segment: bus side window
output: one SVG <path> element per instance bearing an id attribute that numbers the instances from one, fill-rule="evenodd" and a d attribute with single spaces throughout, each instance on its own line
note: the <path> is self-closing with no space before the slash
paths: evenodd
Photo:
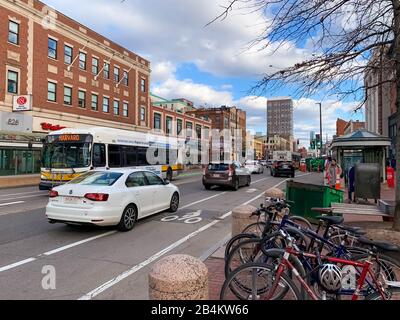
<path id="1" fill-rule="evenodd" d="M 106 165 L 106 156 L 105 145 L 103 144 L 94 144 L 93 151 L 93 166 L 96 167 L 105 167 Z"/>
<path id="2" fill-rule="evenodd" d="M 149 165 L 148 161 L 147 160 L 147 148 L 143 147 L 137 147 L 137 164 L 138 166 L 142 166 Z"/>
<path id="3" fill-rule="evenodd" d="M 108 145 L 108 151 L 109 167 L 112 168 L 117 168 L 122 166 L 121 159 L 121 146 L 117 145 Z"/>

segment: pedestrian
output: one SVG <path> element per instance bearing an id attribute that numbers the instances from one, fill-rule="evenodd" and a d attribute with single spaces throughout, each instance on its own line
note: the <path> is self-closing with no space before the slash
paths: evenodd
<path id="1" fill-rule="evenodd" d="M 336 159 L 332 159 L 328 171 L 328 182 L 329 186 L 336 189 L 340 189 L 341 181 L 342 170 L 338 164 L 337 163 Z"/>
<path id="2" fill-rule="evenodd" d="M 329 169 L 331 161 L 332 160 L 331 157 L 326 157 L 324 165 L 324 185 L 329 185 Z"/>
<path id="3" fill-rule="evenodd" d="M 353 194 L 355 191 L 355 166 L 354 166 L 349 170 L 348 177 L 348 199 L 350 203 L 354 201 L 355 203 L 355 199 L 353 199 Z"/>

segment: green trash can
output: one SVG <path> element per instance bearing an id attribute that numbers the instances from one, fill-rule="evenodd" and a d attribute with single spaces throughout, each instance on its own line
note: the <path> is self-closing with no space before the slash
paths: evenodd
<path id="1" fill-rule="evenodd" d="M 308 184 L 292 181 L 287 181 L 286 199 L 295 202 L 291 206 L 291 211 L 293 215 L 305 217 L 306 218 L 314 219 L 321 214 L 310 210 L 313 208 L 330 208 L 332 203 L 343 203 L 344 199 L 344 191 L 331 188 L 327 186 L 321 185 Z"/>

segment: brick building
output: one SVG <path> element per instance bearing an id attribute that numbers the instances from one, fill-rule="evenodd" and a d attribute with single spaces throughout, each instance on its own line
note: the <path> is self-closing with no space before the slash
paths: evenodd
<path id="1" fill-rule="evenodd" d="M 336 122 L 336 136 L 343 136 L 345 133 L 345 129 L 348 123 L 348 122 L 342 119 L 338 118 Z"/>
<path id="2" fill-rule="evenodd" d="M 150 62 L 79 23 L 35 0 L 20 0 L 16 1 L 0 0 L 0 74 L 5 81 L 0 81 L 0 175 L 26 174 L 39 172 L 41 140 L 49 131 L 64 127 L 83 127 L 100 126 L 139 131 L 149 131 L 151 126 L 149 89 L 150 73 Z"/>
<path id="3" fill-rule="evenodd" d="M 203 140 L 209 143 L 212 125 L 212 121 L 208 118 L 198 116 L 194 113 L 189 111 L 195 111 L 194 103 L 186 99 L 176 99 L 170 100 L 151 94 L 151 128 L 157 132 L 158 132 L 171 136 L 185 139 L 190 138 L 194 143 Z M 197 162 L 200 163 L 205 159 L 198 157 Z M 198 145 L 194 146 L 188 146 L 188 148 L 198 147 Z M 200 147 L 198 150 L 201 152 L 201 143 L 199 143 Z"/>
<path id="4" fill-rule="evenodd" d="M 247 119 L 246 116 L 246 112 L 236 107 L 229 107 L 224 106 L 217 108 L 200 108 L 193 110 L 189 110 L 185 113 L 195 115 L 196 117 L 200 117 L 211 120 L 212 124 L 212 129 L 221 130 L 230 130 L 232 138 L 230 160 L 238 160 L 243 154 L 239 156 L 236 143 L 240 138 L 243 143 L 242 148 L 242 152 L 244 152 L 246 145 L 246 123 Z M 236 133 L 238 131 L 240 131 L 241 136 L 237 138 Z M 224 151 L 221 146 L 221 156 Z M 226 146 L 226 140 L 222 143 Z"/>

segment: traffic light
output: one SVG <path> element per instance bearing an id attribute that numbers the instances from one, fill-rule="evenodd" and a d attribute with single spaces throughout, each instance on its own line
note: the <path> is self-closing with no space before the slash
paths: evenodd
<path id="1" fill-rule="evenodd" d="M 315 150 L 316 144 L 315 145 L 315 140 L 312 140 L 310 144 L 311 144 L 311 150 Z"/>

